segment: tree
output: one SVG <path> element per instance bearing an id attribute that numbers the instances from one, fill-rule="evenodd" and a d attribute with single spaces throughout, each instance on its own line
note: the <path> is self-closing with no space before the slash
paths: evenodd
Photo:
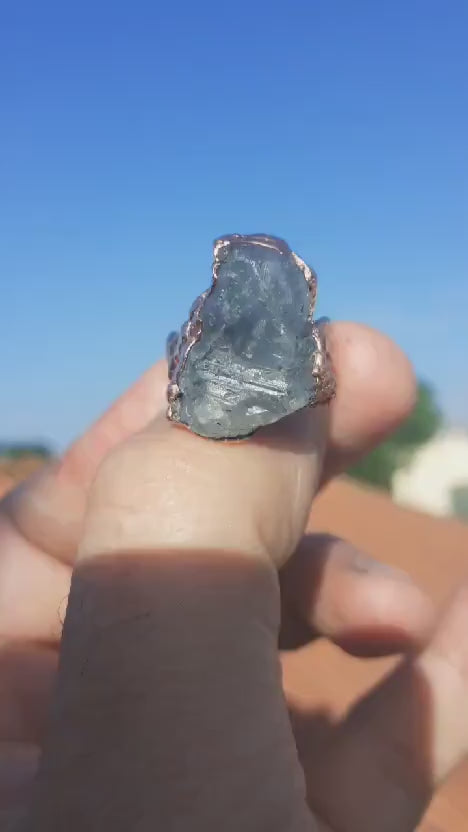
<path id="1" fill-rule="evenodd" d="M 433 389 L 428 383 L 421 381 L 418 385 L 418 394 L 415 406 L 411 414 L 395 433 L 362 460 L 350 469 L 349 476 L 387 490 L 391 490 L 393 475 L 399 468 L 408 463 L 417 448 L 429 440 L 438 430 L 442 424 L 442 415 L 436 400 Z"/>
<path id="2" fill-rule="evenodd" d="M 461 485 L 456 487 L 452 491 L 452 506 L 454 515 L 461 520 L 468 521 L 468 485 Z"/>
<path id="3" fill-rule="evenodd" d="M 8 442 L 6 443 L 0 443 L 0 456 L 1 458 L 13 460 L 22 459 L 26 457 L 39 457 L 45 459 L 47 459 L 52 456 L 52 451 L 45 443 L 13 442 Z"/>

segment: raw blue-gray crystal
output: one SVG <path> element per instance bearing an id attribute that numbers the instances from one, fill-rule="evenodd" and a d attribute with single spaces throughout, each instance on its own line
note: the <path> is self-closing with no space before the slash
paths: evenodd
<path id="1" fill-rule="evenodd" d="M 200 339 L 191 348 L 177 380 L 180 394 L 172 406 L 172 419 L 187 425 L 194 433 L 211 438 L 238 438 L 247 436 L 262 426 L 273 423 L 313 402 L 316 383 L 312 374 L 312 360 L 316 346 L 312 334 L 309 287 L 302 270 L 287 247 L 282 250 L 258 245 L 243 238 L 240 242 L 232 241 L 220 265 L 216 284 L 206 299 L 200 313 L 202 326 Z"/>

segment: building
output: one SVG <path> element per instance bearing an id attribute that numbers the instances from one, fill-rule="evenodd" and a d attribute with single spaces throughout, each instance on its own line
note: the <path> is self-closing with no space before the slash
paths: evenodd
<path id="1" fill-rule="evenodd" d="M 398 504 L 427 512 L 439 516 L 455 516 L 468 519 L 468 433 L 461 429 L 452 429 L 440 433 L 416 451 L 409 464 L 398 471 L 394 476 L 392 486 L 393 498 Z"/>

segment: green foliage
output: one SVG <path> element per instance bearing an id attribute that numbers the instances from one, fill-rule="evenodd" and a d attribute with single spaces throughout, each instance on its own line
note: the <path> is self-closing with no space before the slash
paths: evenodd
<path id="1" fill-rule="evenodd" d="M 442 416 L 435 398 L 434 392 L 431 386 L 424 382 L 419 382 L 417 400 L 413 411 L 409 417 L 393 435 L 389 441 L 393 444 L 401 448 L 406 447 L 412 451 L 430 439 L 440 427 L 442 423 Z"/>
<path id="2" fill-rule="evenodd" d="M 48 446 L 42 443 L 28 443 L 0 443 L 0 457 L 13 460 L 20 459 L 27 457 L 39 457 L 45 459 L 52 457 L 52 451 Z"/>
<path id="3" fill-rule="evenodd" d="M 426 382 L 420 382 L 418 386 L 418 397 L 413 411 L 406 421 L 397 429 L 393 435 L 350 469 L 349 474 L 356 479 L 390 491 L 394 474 L 399 468 L 408 463 L 415 450 L 430 439 L 435 434 L 442 424 L 442 416 L 431 387 Z"/>
<path id="4" fill-rule="evenodd" d="M 388 442 L 382 444 L 353 466 L 348 472 L 351 477 L 355 479 L 375 486 L 388 491 L 391 489 L 392 477 L 397 466 L 394 449 Z"/>
<path id="5" fill-rule="evenodd" d="M 452 491 L 452 502 L 453 512 L 455 516 L 462 520 L 468 520 L 468 485 L 455 487 Z"/>

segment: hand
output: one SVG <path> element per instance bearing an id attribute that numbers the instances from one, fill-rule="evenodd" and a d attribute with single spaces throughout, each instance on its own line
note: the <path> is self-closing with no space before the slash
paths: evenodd
<path id="1" fill-rule="evenodd" d="M 30 829 L 66 830 L 195 829 L 287 830 L 313 828 L 280 691 L 275 645 L 279 627 L 276 569 L 280 569 L 283 613 L 281 638 L 289 644 L 324 633 L 353 651 L 412 649 L 428 642 L 349 715 L 318 762 L 311 753 L 306 770 L 308 803 L 321 828 L 349 832 L 413 830 L 434 787 L 466 751 L 467 606 L 463 591 L 429 639 L 433 615 L 428 601 L 414 585 L 362 561 L 347 545 L 321 538 L 301 538 L 314 491 L 393 429 L 413 404 L 414 383 L 406 360 L 386 338 L 361 327 L 334 325 L 331 341 L 339 391 L 325 425 L 326 408 L 303 412 L 247 442 L 233 445 L 206 442 L 154 415 L 164 407 L 165 367 L 157 364 L 56 464 L 5 499 L 1 519 L 0 623 L 4 643 L 0 722 L 3 740 L 0 779 L 5 819 L 28 799 L 56 670 L 56 659 L 73 566 L 74 571 L 52 727 L 35 799 Z M 388 645 L 388 631 L 400 632 L 399 642 Z"/>

